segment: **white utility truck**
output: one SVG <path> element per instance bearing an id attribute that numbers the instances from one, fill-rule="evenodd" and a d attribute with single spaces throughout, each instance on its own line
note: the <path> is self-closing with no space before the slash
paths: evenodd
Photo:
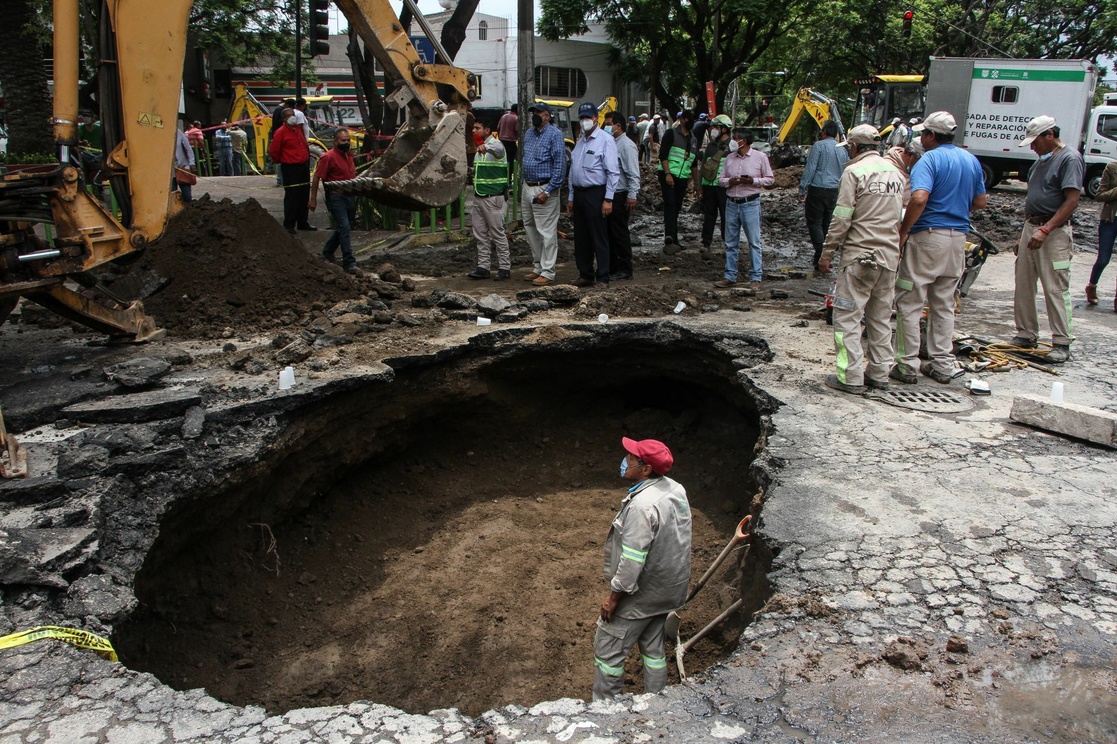
<path id="1" fill-rule="evenodd" d="M 1083 153 L 1086 164 L 1085 190 L 1090 197 L 1097 194 L 1102 171 L 1107 163 L 1117 159 L 1117 105 L 1092 106 L 1099 73 L 1096 66 L 1088 60 L 957 58 L 932 58 L 926 92 L 926 112 L 945 110 L 953 113 L 962 134 L 954 142 L 973 153 L 982 164 L 987 189 L 1009 176 L 1024 180 L 1036 156 L 1029 149 L 1016 146 L 1024 136 L 1027 122 L 1036 116 L 1049 115 L 1057 119 L 1062 141 Z"/>

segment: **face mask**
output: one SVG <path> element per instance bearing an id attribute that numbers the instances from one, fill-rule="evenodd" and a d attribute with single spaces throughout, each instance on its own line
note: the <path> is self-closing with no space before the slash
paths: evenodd
<path id="1" fill-rule="evenodd" d="M 594 120 L 590 119 L 581 119 L 580 124 L 582 131 L 587 133 L 591 131 L 595 126 Z"/>
<path id="2" fill-rule="evenodd" d="M 295 117 L 291 117 L 286 120 L 286 124 L 290 126 L 294 126 L 296 125 L 296 121 Z"/>
<path id="3" fill-rule="evenodd" d="M 346 142 L 347 143 L 338 143 L 336 146 L 339 151 L 345 152 L 350 149 L 350 143 Z"/>
<path id="4" fill-rule="evenodd" d="M 533 114 L 531 119 L 533 128 L 538 128 L 542 126 L 543 122 L 542 117 L 537 114 Z"/>
<path id="5" fill-rule="evenodd" d="M 1054 152 L 1049 152 L 1049 153 L 1039 156 L 1038 160 L 1041 162 L 1045 161 L 1049 159 L 1053 156 Z"/>
<path id="6" fill-rule="evenodd" d="M 627 455 L 622 460 L 620 466 L 620 477 L 625 478 L 627 471 Z"/>
<path id="7" fill-rule="evenodd" d="M 739 143 L 735 140 L 731 140 L 729 143 L 729 150 L 732 154 L 738 152 L 739 148 Z"/>
<path id="8" fill-rule="evenodd" d="M 707 131 L 709 131 L 709 135 L 711 139 L 716 140 L 720 135 L 720 131 L 717 127 L 712 127 Z"/>

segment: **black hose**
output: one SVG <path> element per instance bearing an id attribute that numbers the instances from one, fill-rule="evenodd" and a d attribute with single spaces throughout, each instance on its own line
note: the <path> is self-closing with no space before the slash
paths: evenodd
<path id="1" fill-rule="evenodd" d="M 122 105 L 120 98 L 120 76 L 117 56 L 117 46 L 108 8 L 108 2 L 102 2 L 100 9 L 99 28 L 99 52 L 101 69 L 99 77 L 101 101 L 102 134 L 104 142 L 103 153 L 111 153 L 124 138 Z M 123 225 L 131 227 L 133 218 L 130 187 L 128 175 L 112 175 L 110 181 L 120 209 Z"/>

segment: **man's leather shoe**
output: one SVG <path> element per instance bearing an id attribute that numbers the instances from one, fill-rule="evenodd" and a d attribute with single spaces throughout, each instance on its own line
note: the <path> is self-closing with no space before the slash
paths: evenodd
<path id="1" fill-rule="evenodd" d="M 298 226 L 298 230 L 305 231 L 316 231 L 319 229 L 312 225 L 307 224 Z"/>
<path id="2" fill-rule="evenodd" d="M 525 281 L 531 282 L 540 277 L 540 275 L 534 272 L 532 272 L 523 276 L 522 279 Z"/>
<path id="3" fill-rule="evenodd" d="M 713 285 L 718 288 L 727 288 L 734 287 L 738 282 L 726 279 L 721 279 L 714 282 Z"/>
<path id="4" fill-rule="evenodd" d="M 490 270 L 478 267 L 471 272 L 467 274 L 467 277 L 473 279 L 486 279 L 491 277 Z"/>
<path id="5" fill-rule="evenodd" d="M 292 235 L 296 235 L 296 229 L 292 227 L 290 228 L 285 228 L 288 233 Z"/>
<path id="6" fill-rule="evenodd" d="M 624 274 L 626 273 L 617 272 L 610 275 L 610 281 L 630 280 L 634 277 L 632 273 Z"/>
<path id="7" fill-rule="evenodd" d="M 510 277 L 510 270 L 506 269 L 499 269 L 494 279 L 496 281 L 508 280 Z"/>
<path id="8" fill-rule="evenodd" d="M 537 276 L 532 282 L 533 285 L 541 287 L 551 284 L 554 280 L 541 276 Z"/>
<path id="9" fill-rule="evenodd" d="M 594 279 L 580 276 L 571 282 L 573 286 L 582 288 L 586 287 L 593 286 L 595 282 Z"/>

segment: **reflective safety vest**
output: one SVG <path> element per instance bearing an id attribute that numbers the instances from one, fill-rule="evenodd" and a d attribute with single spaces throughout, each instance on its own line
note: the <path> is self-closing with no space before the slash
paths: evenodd
<path id="1" fill-rule="evenodd" d="M 685 136 L 676 130 L 673 135 L 672 144 L 667 154 L 668 170 L 674 178 L 689 178 L 696 158 L 696 152 L 691 152 L 690 146 L 694 139 L 693 135 L 685 135 L 686 147 L 681 147 L 675 143 Z M 657 170 L 662 171 L 662 158 Z"/>
<path id="2" fill-rule="evenodd" d="M 724 142 L 715 142 L 708 146 L 704 161 L 700 169 L 700 183 L 704 186 L 718 186 L 718 179 L 724 170 L 728 149 L 728 139 Z"/>
<path id="3" fill-rule="evenodd" d="M 506 156 L 495 160 L 489 160 L 487 155 L 483 158 L 476 159 L 474 163 L 474 187 L 476 195 L 485 197 L 505 194 L 508 184 L 508 164 Z M 498 142 L 494 134 L 491 139 Z"/>

